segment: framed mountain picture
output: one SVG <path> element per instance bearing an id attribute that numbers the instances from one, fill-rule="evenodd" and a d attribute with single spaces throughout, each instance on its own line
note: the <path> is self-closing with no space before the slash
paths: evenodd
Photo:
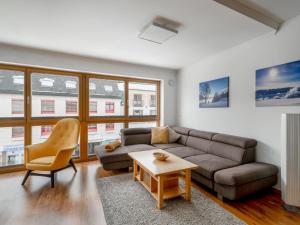
<path id="1" fill-rule="evenodd" d="M 226 77 L 218 79 L 199 83 L 199 107 L 202 108 L 214 108 L 229 107 L 229 77 Z"/>

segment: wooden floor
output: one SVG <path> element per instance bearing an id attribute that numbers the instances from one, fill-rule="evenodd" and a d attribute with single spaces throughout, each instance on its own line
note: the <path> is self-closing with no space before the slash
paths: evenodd
<path id="1" fill-rule="evenodd" d="M 0 225 L 7 225 L 70 225 L 106 225 L 105 221 L 103 211 L 96 187 L 96 179 L 105 176 L 109 176 L 127 171 L 109 172 L 102 170 L 97 161 L 77 164 L 78 172 L 76 176 L 71 168 L 65 170 L 58 173 L 56 185 L 54 189 L 50 189 L 50 179 L 42 177 L 30 177 L 24 187 L 20 185 L 25 172 L 19 172 L 0 175 Z M 240 202 L 220 202 L 213 193 L 193 184 L 193 186 L 213 200 L 249 224 L 255 224 L 300 225 L 300 215 L 286 212 L 282 208 L 279 194 L 271 191 L 251 197 L 251 199 L 244 200 Z"/>

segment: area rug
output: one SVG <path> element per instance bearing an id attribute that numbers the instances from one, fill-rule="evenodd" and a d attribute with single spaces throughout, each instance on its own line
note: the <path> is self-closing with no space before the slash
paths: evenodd
<path id="1" fill-rule="evenodd" d="M 97 180 L 97 185 L 104 212 L 107 225 L 242 225 L 246 224 L 198 191 L 194 188 L 192 188 L 192 201 L 188 202 L 180 197 L 165 201 L 165 208 L 161 210 L 156 209 L 156 202 L 150 193 L 138 182 L 134 182 L 131 174 L 121 175 L 102 178 Z"/>

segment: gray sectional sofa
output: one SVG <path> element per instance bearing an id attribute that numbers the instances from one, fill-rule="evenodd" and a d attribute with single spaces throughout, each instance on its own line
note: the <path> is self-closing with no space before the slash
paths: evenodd
<path id="1" fill-rule="evenodd" d="M 151 145 L 151 128 L 133 128 L 123 129 L 121 132 L 122 145 L 114 151 L 109 153 L 104 151 L 103 146 L 96 146 L 95 151 L 97 156 L 105 170 L 110 170 L 132 167 L 132 161 L 128 154 L 130 152 L 141 151 L 145 151 L 159 148 L 174 154 L 200 166 L 192 172 L 192 179 L 208 187 L 218 193 L 219 198 L 227 198 L 233 200 L 238 199 L 263 189 L 271 187 L 277 183 L 277 177 L 278 169 L 273 165 L 263 163 L 255 162 L 255 149 L 257 144 L 256 140 L 223 134 L 221 134 L 174 126 L 171 128 L 181 135 L 179 139 L 176 143 Z"/>

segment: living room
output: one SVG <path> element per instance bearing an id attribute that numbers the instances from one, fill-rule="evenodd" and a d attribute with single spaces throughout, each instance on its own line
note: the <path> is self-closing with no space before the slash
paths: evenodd
<path id="1" fill-rule="evenodd" d="M 39 1 L 1 0 L 0 5 L 0 97 L 1 101 L 0 118 L 0 224 L 56 224 L 101 224 L 105 225 L 190 224 L 300 224 L 300 154 L 299 150 L 300 120 L 300 2 L 296 0 L 279 1 L 275 0 L 191 0 L 185 1 L 175 0 L 147 1 L 143 0 Z"/>

